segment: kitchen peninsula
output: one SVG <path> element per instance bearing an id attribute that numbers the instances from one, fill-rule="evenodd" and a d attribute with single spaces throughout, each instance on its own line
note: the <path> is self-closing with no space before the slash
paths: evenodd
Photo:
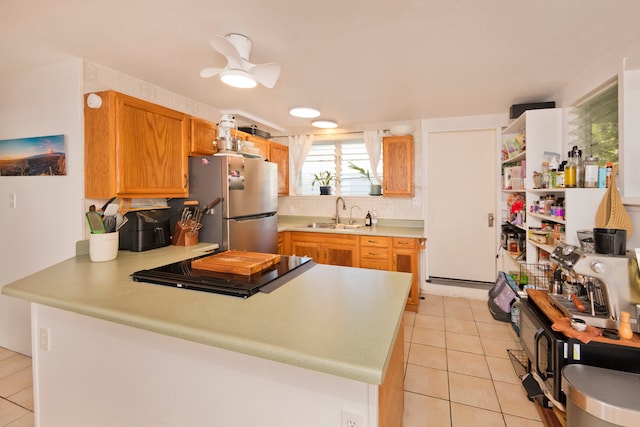
<path id="1" fill-rule="evenodd" d="M 259 293 L 246 299 L 131 281 L 130 273 L 201 255 L 205 244 L 194 247 L 169 247 L 143 252 L 121 251 L 115 261 L 92 264 L 86 252 L 86 242 L 80 242 L 77 256 L 3 287 L 3 294 L 31 301 L 36 419 L 39 426 L 208 426 L 217 425 L 340 426 L 343 412 L 360 418 L 365 426 L 401 426 L 403 401 L 403 312 L 411 281 L 411 274 L 324 265 L 316 265 L 269 294 Z"/>

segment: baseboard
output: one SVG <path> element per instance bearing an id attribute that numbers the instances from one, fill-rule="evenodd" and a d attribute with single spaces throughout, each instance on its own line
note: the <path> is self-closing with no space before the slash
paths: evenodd
<path id="1" fill-rule="evenodd" d="M 422 292 L 428 295 L 433 295 L 457 297 L 480 300 L 486 301 L 488 298 L 488 290 L 491 288 L 484 285 L 480 286 L 460 285 L 455 285 L 444 283 L 437 283 L 435 279 L 433 281 L 424 283 L 422 287 Z"/>

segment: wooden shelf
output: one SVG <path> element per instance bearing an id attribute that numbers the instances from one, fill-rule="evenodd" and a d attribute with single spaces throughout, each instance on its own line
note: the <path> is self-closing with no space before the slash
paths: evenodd
<path id="1" fill-rule="evenodd" d="M 548 253 L 552 253 L 554 251 L 555 247 L 555 246 L 544 244 L 538 243 L 533 241 L 529 239 L 527 239 L 527 242 L 540 249 Z"/>
<path id="2" fill-rule="evenodd" d="M 526 151 L 523 151 L 518 154 L 502 161 L 502 164 L 504 164 L 521 161 L 525 159 L 526 157 Z"/>
<path id="3" fill-rule="evenodd" d="M 561 224 L 566 224 L 565 220 L 561 218 L 549 215 L 544 215 L 536 213 L 528 213 L 529 216 L 532 217 L 540 219 L 540 220 L 549 221 Z"/>

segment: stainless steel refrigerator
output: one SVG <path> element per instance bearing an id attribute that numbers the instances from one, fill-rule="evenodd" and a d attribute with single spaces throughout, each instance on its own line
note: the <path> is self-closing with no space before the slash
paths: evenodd
<path id="1" fill-rule="evenodd" d="M 236 156 L 189 157 L 189 199 L 173 199 L 170 203 L 176 214 L 181 210 L 185 200 L 198 201 L 200 208 L 205 207 L 220 197 L 221 202 L 211 210 L 202 216 L 202 227 L 199 233 L 200 242 L 218 243 L 224 249 L 272 253 L 277 253 L 277 165 L 258 158 L 248 158 Z"/>

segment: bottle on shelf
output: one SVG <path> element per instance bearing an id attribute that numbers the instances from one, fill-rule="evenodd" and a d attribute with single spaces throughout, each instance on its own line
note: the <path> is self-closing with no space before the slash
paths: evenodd
<path id="1" fill-rule="evenodd" d="M 607 162 L 606 167 L 606 188 L 609 188 L 612 176 L 612 169 L 613 167 L 612 162 Z"/>
<path id="2" fill-rule="evenodd" d="M 556 174 L 556 188 L 564 188 L 565 186 L 564 175 L 565 167 L 567 162 L 563 161 L 558 168 L 558 170 Z"/>
<path id="3" fill-rule="evenodd" d="M 585 158 L 584 166 L 585 172 L 584 186 L 587 188 L 598 188 L 598 170 L 599 172 L 598 158 L 591 156 Z"/>
<path id="4" fill-rule="evenodd" d="M 574 156 L 576 167 L 576 187 L 580 188 L 584 188 L 585 178 L 585 168 L 584 163 L 582 157 L 582 151 L 577 149 L 574 145 Z"/>
<path id="5" fill-rule="evenodd" d="M 541 175 L 540 187 L 543 188 L 549 188 L 549 181 L 550 183 L 549 176 L 549 163 L 545 161 L 546 162 L 542 162 Z"/>
<path id="6" fill-rule="evenodd" d="M 564 184 L 566 188 L 576 188 L 576 167 L 573 155 L 573 151 L 569 151 L 568 154 L 567 164 L 565 166 L 564 173 L 565 171 L 564 178 Z"/>

